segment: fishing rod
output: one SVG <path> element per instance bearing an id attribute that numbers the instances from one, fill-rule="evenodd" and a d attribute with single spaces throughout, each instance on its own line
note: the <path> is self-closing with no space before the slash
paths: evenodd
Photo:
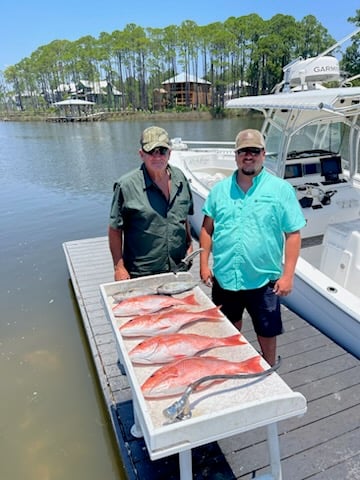
<path id="1" fill-rule="evenodd" d="M 179 420 L 191 418 L 192 417 L 189 399 L 191 393 L 195 391 L 200 384 L 208 381 L 232 379 L 248 379 L 262 377 L 271 374 L 279 368 L 281 364 L 281 357 L 279 356 L 275 364 L 268 369 L 261 372 L 244 374 L 220 374 L 205 376 L 189 384 L 180 399 L 176 401 L 164 410 L 163 411 L 164 416 L 173 422 Z"/>

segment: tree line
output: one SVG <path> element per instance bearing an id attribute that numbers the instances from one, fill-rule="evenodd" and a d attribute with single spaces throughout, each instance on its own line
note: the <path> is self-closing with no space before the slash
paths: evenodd
<path id="1" fill-rule="evenodd" d="M 229 17 L 226 21 L 200 26 L 190 19 L 178 25 L 170 25 L 164 28 L 146 28 L 130 23 L 122 30 L 116 30 L 111 33 L 103 32 L 96 38 L 89 35 L 74 41 L 56 40 L 35 50 L 30 56 L 7 68 L 0 75 L 0 108 L 41 111 L 48 109 L 54 101 L 61 99 L 57 90 L 59 85 L 79 82 L 84 79 L 94 83 L 104 79 L 121 93 L 120 101 L 116 102 L 110 88 L 105 97 L 105 105 L 109 110 L 124 109 L 152 110 L 153 106 L 153 92 L 161 87 L 162 82 L 180 73 L 190 74 L 211 82 L 212 99 L 210 107 L 221 108 L 224 104 L 224 93 L 230 85 L 235 97 L 241 94 L 241 85 L 247 83 L 251 87 L 249 93 L 254 95 L 268 93 L 280 82 L 283 76 L 283 67 L 298 57 L 308 58 L 318 55 L 337 42 L 313 15 L 306 16 L 300 21 L 289 15 L 278 14 L 265 21 L 258 14 L 254 14 L 238 17 Z M 343 55 L 340 66 L 350 76 L 360 74 L 360 35 L 356 35 Z M 360 26 L 360 8 L 348 21 Z"/>

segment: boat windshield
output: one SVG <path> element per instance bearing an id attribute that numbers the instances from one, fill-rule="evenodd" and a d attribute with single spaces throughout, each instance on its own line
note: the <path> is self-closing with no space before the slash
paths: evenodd
<path id="1" fill-rule="evenodd" d="M 283 134 L 283 130 L 276 125 L 268 124 L 268 128 L 266 129 L 264 133 L 266 140 L 266 153 L 265 166 L 271 171 L 278 175 L 282 174 L 281 173 L 281 162 L 280 153 L 282 149 Z"/>
<path id="2" fill-rule="evenodd" d="M 341 122 L 336 122 L 326 123 L 308 124 L 299 130 L 291 132 L 289 129 L 288 134 L 284 134 L 285 130 L 285 125 L 280 123 L 274 124 L 268 123 L 267 128 L 264 133 L 266 140 L 266 167 L 277 175 L 282 175 L 284 164 L 286 160 L 305 158 L 318 157 L 325 154 L 338 154 L 349 143 L 346 139 L 346 125 Z M 342 152 L 342 158 L 349 158 L 348 152 Z"/>

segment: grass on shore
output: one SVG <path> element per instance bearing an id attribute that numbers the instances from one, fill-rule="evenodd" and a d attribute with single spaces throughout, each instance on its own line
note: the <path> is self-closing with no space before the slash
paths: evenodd
<path id="1" fill-rule="evenodd" d="M 189 111 L 169 111 L 155 112 L 133 111 L 109 112 L 102 112 L 98 117 L 94 117 L 93 121 L 97 120 L 100 121 L 119 121 L 124 120 L 128 121 L 133 120 L 151 119 L 162 120 L 211 120 L 215 118 L 231 118 L 237 116 L 245 115 L 247 112 L 234 110 L 226 110 L 222 109 L 215 112 L 208 110 L 207 111 L 203 110 L 199 111 L 195 110 Z M 33 122 L 37 121 L 41 122 L 51 120 L 55 121 L 59 118 L 56 114 L 47 112 L 0 112 L 0 121 L 27 122 Z"/>

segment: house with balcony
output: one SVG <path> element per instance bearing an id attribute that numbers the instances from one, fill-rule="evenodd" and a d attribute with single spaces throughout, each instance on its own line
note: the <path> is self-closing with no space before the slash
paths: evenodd
<path id="1" fill-rule="evenodd" d="M 211 82 L 193 75 L 184 73 L 181 73 L 163 82 L 162 81 L 162 86 L 166 93 L 166 97 L 170 106 L 180 106 L 189 107 L 195 109 L 201 106 L 211 106 Z"/>

